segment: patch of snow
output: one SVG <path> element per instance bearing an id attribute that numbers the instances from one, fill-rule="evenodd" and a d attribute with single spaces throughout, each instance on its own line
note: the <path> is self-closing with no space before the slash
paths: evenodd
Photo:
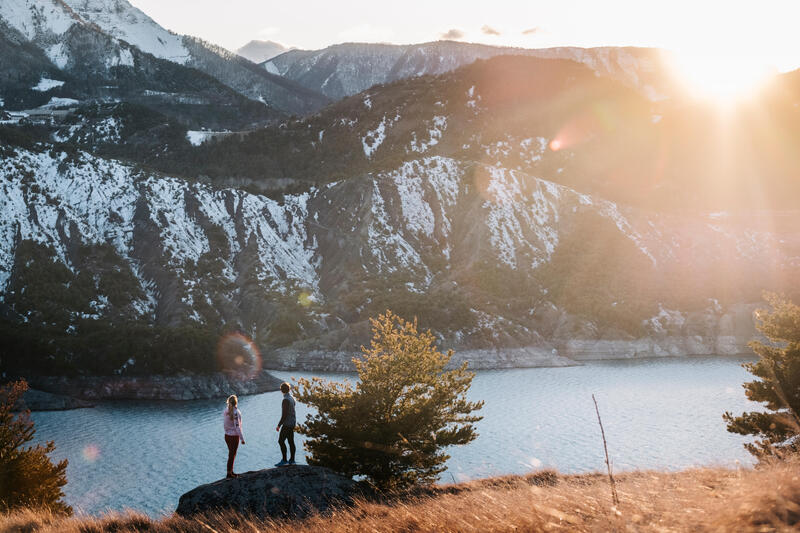
<path id="1" fill-rule="evenodd" d="M 490 233 L 490 242 L 498 254 L 498 258 L 515 270 L 521 260 L 520 253 L 528 260 L 533 268 L 550 258 L 558 242 L 557 223 L 559 218 L 558 204 L 563 188 L 558 185 L 499 167 L 485 167 L 487 182 L 483 206 L 487 211 L 487 223 Z"/>
<path id="2" fill-rule="evenodd" d="M 364 97 L 363 102 L 366 108 L 371 110 L 372 108 L 372 103 L 371 99 L 369 95 L 368 95 Z"/>
<path id="3" fill-rule="evenodd" d="M 214 132 L 194 130 L 188 130 L 186 133 L 186 137 L 190 144 L 194 146 L 199 146 L 210 138 L 210 134 Z"/>
<path id="4" fill-rule="evenodd" d="M 42 77 L 39 82 L 36 86 L 32 87 L 32 90 L 43 92 L 49 91 L 49 90 L 63 86 L 65 83 L 64 81 L 49 79 L 51 78 Z"/>
<path id="5" fill-rule="evenodd" d="M 382 273 L 392 273 L 401 270 L 411 271 L 423 275 L 425 285 L 429 285 L 432 275 L 413 246 L 402 236 L 402 232 L 392 226 L 385 206 L 385 202 L 381 194 L 379 184 L 376 179 L 373 184 L 371 211 L 371 219 L 368 229 L 368 242 L 367 251 L 375 260 L 378 271 Z"/>
<path id="6" fill-rule="evenodd" d="M 367 131 L 366 135 L 362 139 L 362 145 L 364 153 L 367 158 L 371 158 L 374 153 L 380 146 L 386 138 L 386 128 L 391 126 L 399 119 L 399 115 L 392 119 L 388 119 L 385 114 L 381 121 L 375 129 Z"/>
<path id="7" fill-rule="evenodd" d="M 71 98 L 52 97 L 49 102 L 41 107 L 44 108 L 51 108 L 71 106 L 79 104 L 79 101 Z"/>
<path id="8" fill-rule="evenodd" d="M 445 237 L 450 229 L 450 222 L 447 215 L 447 209 L 455 205 L 458 192 L 460 173 L 458 168 L 453 160 L 442 158 L 428 158 L 420 162 L 414 161 L 405 163 L 396 171 L 391 174 L 399 195 L 406 229 L 424 237 L 433 238 L 436 227 L 437 215 L 434 215 L 434 206 L 439 208 L 438 218 Z M 435 197 L 436 201 L 432 205 L 425 196 Z"/>
<path id="9" fill-rule="evenodd" d="M 481 99 L 480 95 L 476 95 L 475 91 L 475 87 L 473 84 L 467 92 L 468 100 L 466 105 L 470 108 L 477 109 L 477 104 Z"/>
<path id="10" fill-rule="evenodd" d="M 447 127 L 447 118 L 444 116 L 433 116 L 432 123 L 428 122 L 428 141 L 418 141 L 416 132 L 412 132 L 412 140 L 410 146 L 410 150 L 414 152 L 423 153 L 433 146 L 437 145 L 441 139 Z"/>
<path id="11" fill-rule="evenodd" d="M 56 67 L 63 70 L 67 65 L 69 61 L 69 55 L 66 46 L 62 43 L 58 43 L 46 48 L 45 53 L 47 56 Z"/>
<path id="12" fill-rule="evenodd" d="M 281 75 L 279 71 L 275 65 L 271 62 L 269 61 L 263 64 L 266 71 L 270 73 L 276 75 Z"/>
<path id="13" fill-rule="evenodd" d="M 134 67 L 134 58 L 132 53 L 130 49 L 126 48 L 121 48 L 116 55 L 107 58 L 106 63 L 108 67 L 121 66 L 125 66 Z"/>

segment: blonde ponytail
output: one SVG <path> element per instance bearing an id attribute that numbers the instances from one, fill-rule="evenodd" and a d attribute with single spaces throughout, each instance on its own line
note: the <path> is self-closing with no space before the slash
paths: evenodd
<path id="1" fill-rule="evenodd" d="M 229 417 L 232 421 L 235 419 L 234 412 L 238 404 L 238 399 L 236 395 L 230 395 L 227 400 L 227 413 Z"/>

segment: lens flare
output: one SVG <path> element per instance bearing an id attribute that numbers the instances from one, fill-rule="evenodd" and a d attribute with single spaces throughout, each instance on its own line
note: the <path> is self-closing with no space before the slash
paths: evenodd
<path id="1" fill-rule="evenodd" d="M 304 307 L 309 307 L 316 302 L 314 295 L 308 292 L 304 291 L 299 294 L 298 299 L 298 304 Z"/>
<path id="2" fill-rule="evenodd" d="M 97 445 L 91 444 L 85 447 L 82 451 L 82 456 L 85 461 L 90 463 L 94 462 L 98 459 L 100 455 L 100 451 Z"/>
<path id="3" fill-rule="evenodd" d="M 247 379 L 251 379 L 257 375 L 261 370 L 262 366 L 262 360 L 261 355 L 257 347 L 253 341 L 241 333 L 232 333 L 222 337 L 219 342 L 217 348 L 217 360 L 219 368 L 221 371 L 233 374 L 241 378 Z"/>

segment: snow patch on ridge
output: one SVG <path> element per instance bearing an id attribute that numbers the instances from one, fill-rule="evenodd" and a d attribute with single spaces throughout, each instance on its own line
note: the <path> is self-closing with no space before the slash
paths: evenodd
<path id="1" fill-rule="evenodd" d="M 433 238 L 438 219 L 440 228 L 446 239 L 451 227 L 447 211 L 455 205 L 457 199 L 461 172 L 453 159 L 440 157 L 434 157 L 416 161 L 406 162 L 398 169 L 390 174 L 399 194 L 406 229 L 429 238 Z M 434 214 L 434 207 L 438 207 L 438 213 Z M 430 199 L 436 199 L 433 206 Z"/>
<path id="2" fill-rule="evenodd" d="M 392 119 L 388 119 L 385 114 L 381 121 L 375 129 L 367 131 L 366 135 L 362 139 L 362 144 L 364 153 L 367 158 L 371 158 L 374 153 L 380 146 L 386 138 L 386 128 L 394 124 L 400 118 L 398 114 Z"/>
<path id="3" fill-rule="evenodd" d="M 431 274 L 414 247 L 402 236 L 402 232 L 392 226 L 386 208 L 386 204 L 381 192 L 378 180 L 374 180 L 372 193 L 371 218 L 368 228 L 368 243 L 367 250 L 376 261 L 378 271 L 382 273 L 392 273 L 401 270 L 408 270 L 415 271 L 424 277 L 424 285 L 430 284 Z"/>
<path id="4" fill-rule="evenodd" d="M 433 146 L 437 145 L 442 138 L 443 134 L 447 127 L 447 118 L 444 116 L 434 116 L 431 122 L 429 122 L 428 137 L 428 141 L 421 141 L 417 139 L 416 131 L 412 133 L 412 140 L 410 146 L 410 150 L 414 152 L 423 153 Z"/>

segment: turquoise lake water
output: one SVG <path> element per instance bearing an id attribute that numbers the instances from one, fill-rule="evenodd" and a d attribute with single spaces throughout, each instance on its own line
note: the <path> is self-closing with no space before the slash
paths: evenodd
<path id="1" fill-rule="evenodd" d="M 745 359 L 708 357 L 596 362 L 577 367 L 478 371 L 469 395 L 472 400 L 484 400 L 483 420 L 476 425 L 480 436 L 468 445 L 450 449 L 451 459 L 441 481 L 446 482 L 553 467 L 564 474 L 605 469 L 602 442 L 591 395 L 596 394 L 615 471 L 638 468 L 677 469 L 702 465 L 749 465 L 753 462 L 742 446 L 746 438 L 727 432 L 721 414 L 726 411 L 737 413 L 757 407 L 746 399 L 741 385 L 752 378 L 740 365 Z M 97 513 L 106 510 L 136 509 L 155 516 L 174 511 L 181 494 L 197 486 L 224 477 L 227 454 L 222 431 L 223 400 L 185 402 L 106 402 L 92 409 L 33 413 L 38 441 L 54 440 L 57 447 L 54 458 L 69 458 L 66 499 L 78 512 Z M 280 416 L 281 393 L 273 392 L 240 398 L 246 445 L 240 446 L 235 469 L 240 472 L 271 466 L 280 459 L 275 426 Z M 339 380 L 349 378 L 341 374 L 314 374 L 303 372 L 274 372 L 280 378 L 319 376 Z M 298 422 L 304 420 L 307 410 L 298 403 Z M 298 457 L 302 463 L 303 453 L 298 434 Z"/>

